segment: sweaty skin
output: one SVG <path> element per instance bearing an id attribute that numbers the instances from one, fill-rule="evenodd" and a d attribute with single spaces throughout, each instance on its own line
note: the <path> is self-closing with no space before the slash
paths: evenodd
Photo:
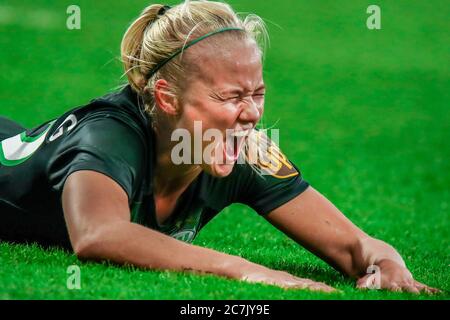
<path id="1" fill-rule="evenodd" d="M 273 270 L 241 258 L 183 242 L 166 235 L 131 222 L 127 195 L 119 185 L 107 176 L 91 171 L 78 171 L 69 176 L 65 184 L 62 199 L 65 217 L 72 246 L 77 256 L 83 259 L 106 260 L 152 269 L 173 270 L 215 274 L 234 279 L 270 284 L 286 288 L 303 288 L 328 292 L 336 290 L 325 284 L 297 277 L 283 271 Z M 166 92 L 171 84 L 162 79 L 158 80 L 154 89 L 157 108 L 157 157 L 155 183 L 156 214 L 160 223 L 172 215 L 177 199 L 202 170 L 217 177 L 225 177 L 231 173 L 234 164 L 222 164 L 213 160 L 211 165 L 174 165 L 169 156 L 174 143 L 170 141 L 171 131 L 183 127 L 192 133 L 194 120 L 202 121 L 203 129 L 216 128 L 220 130 L 253 128 L 261 118 L 264 108 L 264 97 L 265 89 L 262 74 L 261 56 L 256 44 L 250 40 L 224 47 L 219 51 L 202 43 L 186 51 L 186 62 L 190 55 L 198 57 L 202 63 L 192 74 L 180 100 Z M 388 244 L 370 237 L 358 228 L 321 194 L 310 186 L 306 191 L 273 211 L 267 216 L 267 220 L 302 245 L 342 272 L 356 279 L 358 288 L 368 287 L 371 280 L 366 271 L 369 266 L 377 264 L 382 274 L 381 287 L 390 290 L 438 292 L 437 290 L 415 281 L 398 253 Z M 227 148 L 223 141 L 222 150 Z M 216 156 L 221 155 L 219 147 Z"/>

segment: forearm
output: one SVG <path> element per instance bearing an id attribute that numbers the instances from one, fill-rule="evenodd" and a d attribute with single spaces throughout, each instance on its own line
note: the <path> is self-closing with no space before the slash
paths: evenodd
<path id="1" fill-rule="evenodd" d="M 238 279 L 241 277 L 240 270 L 251 263 L 245 259 L 205 248 L 185 243 L 163 234 L 136 224 L 124 221 L 112 223 L 102 227 L 80 242 L 75 251 L 80 258 L 100 260 L 109 260 L 121 264 L 129 264 L 144 268 L 164 270 L 183 271 L 187 270 L 202 273 L 209 273 L 221 276 Z"/>

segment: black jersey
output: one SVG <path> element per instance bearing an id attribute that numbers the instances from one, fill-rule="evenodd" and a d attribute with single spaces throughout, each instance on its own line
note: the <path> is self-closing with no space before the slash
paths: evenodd
<path id="1" fill-rule="evenodd" d="M 71 173 L 81 170 L 92 170 L 107 175 L 119 184 L 128 196 L 131 215 L 131 221 L 159 231 L 190 243 L 202 227 L 223 209 L 233 203 L 242 203 L 248 205 L 261 215 L 265 215 L 302 192 L 308 187 L 308 183 L 303 180 L 299 170 L 291 162 L 284 158 L 276 172 L 268 175 L 260 175 L 248 164 L 235 164 L 232 173 L 224 178 L 218 178 L 202 172 L 179 198 L 172 216 L 161 226 L 156 219 L 152 185 L 155 163 L 155 137 L 150 124 L 150 119 L 141 109 L 141 102 L 129 85 L 121 90 L 93 100 L 88 104 L 69 111 L 60 117 L 27 131 L 8 119 L 0 117 L 0 239 L 24 242 L 36 241 L 42 244 L 59 245 L 70 248 L 70 244 L 63 214 L 61 195 L 65 181 Z"/>

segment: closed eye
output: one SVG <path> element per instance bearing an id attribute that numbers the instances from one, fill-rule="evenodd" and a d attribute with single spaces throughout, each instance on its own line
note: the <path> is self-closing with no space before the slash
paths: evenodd
<path id="1" fill-rule="evenodd" d="M 243 100 L 245 97 L 246 96 L 236 95 L 237 96 L 223 97 L 215 94 L 211 97 L 216 100 L 218 100 L 224 102 L 237 102 Z M 260 93 L 256 94 L 253 94 L 252 97 L 255 98 L 261 99 L 261 98 L 265 97 L 265 93 Z"/>
<path id="2" fill-rule="evenodd" d="M 227 100 L 233 100 L 240 99 L 244 99 L 245 97 L 238 96 L 235 96 L 231 97 L 225 99 Z M 263 93 L 261 94 L 254 94 L 251 96 L 256 97 L 263 97 L 266 95 Z"/>

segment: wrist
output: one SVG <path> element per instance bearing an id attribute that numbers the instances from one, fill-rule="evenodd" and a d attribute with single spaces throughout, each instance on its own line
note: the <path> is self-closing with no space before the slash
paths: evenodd
<path id="1" fill-rule="evenodd" d="M 375 260 L 373 264 L 381 267 L 386 266 L 394 266 L 394 265 L 398 267 L 406 268 L 406 265 L 404 261 L 398 253 L 397 254 L 385 256 L 381 255 Z"/>
<path id="2" fill-rule="evenodd" d="M 400 267 L 401 268 L 407 269 L 403 261 L 400 262 L 395 259 L 385 258 L 383 258 L 381 259 L 375 263 L 373 263 L 382 269 L 383 269 L 395 267 L 396 268 Z"/>
<path id="3" fill-rule="evenodd" d="M 356 248 L 353 255 L 356 261 L 358 260 L 361 261 L 358 265 L 363 268 L 367 268 L 373 265 L 385 264 L 386 261 L 394 262 L 400 266 L 406 267 L 405 263 L 399 253 L 390 245 L 383 241 L 370 237 L 364 237 L 358 241 Z"/>
<path id="4" fill-rule="evenodd" d="M 230 256 L 222 265 L 223 275 L 230 278 L 238 280 L 244 280 L 247 275 L 256 271 L 263 271 L 267 269 L 266 267 L 257 264 L 238 256 Z"/>
<path id="5" fill-rule="evenodd" d="M 227 278 L 235 279 L 239 279 L 239 271 L 245 263 L 245 259 L 240 257 L 226 254 L 220 254 L 217 258 L 214 264 L 213 269 L 213 273 Z"/>

